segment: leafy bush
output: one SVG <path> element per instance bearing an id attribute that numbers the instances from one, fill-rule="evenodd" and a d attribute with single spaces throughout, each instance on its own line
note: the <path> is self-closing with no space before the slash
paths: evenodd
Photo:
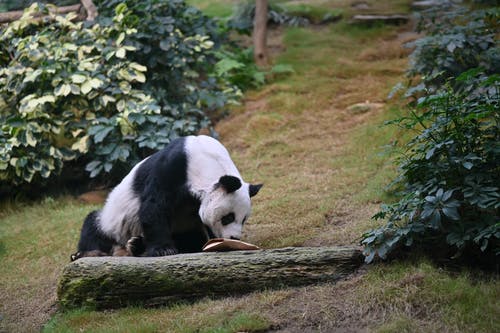
<path id="1" fill-rule="evenodd" d="M 483 19 L 477 21 L 477 17 L 486 17 L 484 11 L 470 16 L 473 21 L 459 27 L 451 26 L 437 34 L 417 42 L 411 75 L 423 75 L 423 83 L 415 110 L 410 111 L 410 116 L 388 122 L 418 133 L 406 146 L 405 153 L 400 157 L 399 174 L 392 184 L 397 191 L 398 201 L 392 204 L 385 204 L 373 218 L 387 220 L 386 225 L 363 234 L 362 243 L 365 247 L 366 262 L 370 262 L 377 257 L 384 259 L 403 246 L 410 247 L 421 247 L 437 256 L 447 255 L 453 250 L 455 259 L 462 255 L 478 257 L 481 251 L 498 257 L 500 253 L 500 171 L 500 112 L 500 77 L 495 71 L 493 63 L 498 56 L 496 44 L 491 42 L 490 28 Z M 440 42 L 426 50 L 430 40 Z M 486 53 L 494 57 L 481 63 Z M 408 94 L 415 94 L 416 88 L 410 88 Z M 447 79 L 439 88 L 437 82 Z M 469 68 L 478 64 L 485 67 Z"/>
<path id="2" fill-rule="evenodd" d="M 37 0 L 0 0 L 0 12 L 16 10 L 21 10 L 28 7 L 34 3 L 41 3 L 45 4 L 49 3 L 54 4 L 58 6 L 64 6 L 71 5 L 81 2 L 78 0 L 55 0 L 51 1 L 41 0 L 43 1 Z"/>
<path id="3" fill-rule="evenodd" d="M 292 66 L 285 64 L 277 64 L 271 67 L 271 69 L 267 71 L 258 67 L 253 60 L 253 48 L 241 49 L 236 47 L 234 48 L 223 48 L 216 53 L 217 57 L 220 59 L 215 66 L 215 73 L 222 78 L 244 90 L 251 88 L 257 88 L 263 85 L 270 80 L 281 75 L 286 75 L 294 73 Z"/>
<path id="4" fill-rule="evenodd" d="M 418 135 L 408 143 L 405 155 L 401 157 L 400 174 L 393 184 L 401 189 L 401 200 L 391 205 L 384 205 L 379 213 L 375 215 L 375 219 L 388 218 L 387 225 L 364 234 L 363 244 L 368 255 L 367 260 L 371 262 L 376 254 L 382 258 L 402 244 L 410 247 L 413 243 L 432 240 L 434 246 L 445 243 L 455 248 L 459 253 L 477 245 L 482 251 L 489 249 L 499 254 L 500 226 L 499 220 L 500 216 L 500 167 L 497 163 L 500 159 L 500 115 L 498 111 L 500 107 L 500 76 L 496 75 L 489 77 L 483 77 L 479 86 L 470 89 L 482 88 L 482 94 L 469 95 L 468 92 L 454 92 L 451 88 L 436 95 L 432 95 L 421 99 L 417 109 L 410 116 L 392 121 L 406 129 L 418 131 Z M 478 81 L 468 73 L 461 76 L 458 80 L 476 85 Z"/>
<path id="5" fill-rule="evenodd" d="M 415 48 L 410 57 L 410 65 L 409 76 L 423 75 L 421 85 L 416 90 L 420 92 L 424 89 L 436 90 L 445 82 L 449 81 L 469 69 L 478 67 L 482 67 L 487 74 L 495 74 L 500 66 L 500 48 L 495 37 L 498 27 L 500 13 L 499 9 L 482 10 L 470 12 L 466 8 L 459 7 L 446 13 L 434 10 L 428 13 L 421 22 L 420 27 L 428 35 L 412 43 Z M 410 90 L 411 94 L 415 90 Z"/>
<path id="6" fill-rule="evenodd" d="M 226 86 L 220 87 L 216 76 L 207 74 L 217 59 L 210 53 L 214 45 L 209 31 L 210 23 L 196 10 L 186 6 L 180 1 L 159 2 L 153 0 L 141 2 L 144 12 L 128 10 L 125 4 L 118 4 L 114 18 L 101 17 L 100 24 L 71 23 L 72 16 L 51 16 L 48 20 L 36 21 L 29 16 L 34 12 L 46 10 L 35 5 L 21 20 L 12 23 L 0 32 L 0 185 L 16 186 L 28 183 L 42 183 L 61 172 L 65 163 L 72 161 L 84 162 L 91 177 L 111 172 L 119 174 L 143 157 L 160 148 L 177 136 L 194 133 L 209 123 L 205 111 L 224 105 L 235 91 Z"/>
<path id="7" fill-rule="evenodd" d="M 133 46 L 138 50 L 130 55 L 130 59 L 147 66 L 148 70 L 146 74 L 147 79 L 142 88 L 156 99 L 162 108 L 171 113 L 181 114 L 183 119 L 190 119 L 198 123 L 205 113 L 225 105 L 238 92 L 221 82 L 213 72 L 213 67 L 218 59 L 212 50 L 218 47 L 223 40 L 214 21 L 203 15 L 201 11 L 193 7 L 187 6 L 183 0 L 173 0 L 169 1 L 153 0 L 138 1 L 132 0 L 102 0 L 95 2 L 99 5 L 100 21 L 102 25 L 110 19 L 114 7 L 124 2 L 132 13 L 126 18 L 127 25 L 136 29 L 138 33 L 125 36 L 124 44 Z M 184 127 L 190 127 L 188 122 Z"/>

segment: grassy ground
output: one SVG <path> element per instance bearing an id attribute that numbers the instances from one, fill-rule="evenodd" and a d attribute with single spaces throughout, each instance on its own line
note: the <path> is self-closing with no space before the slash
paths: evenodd
<path id="1" fill-rule="evenodd" d="M 383 187 L 394 174 L 394 169 L 380 148 L 401 136 L 396 130 L 379 126 L 384 121 L 401 112 L 397 105 L 386 101 L 387 94 L 395 83 L 402 79 L 408 58 L 400 43 L 408 38 L 404 30 L 391 27 L 362 28 L 349 26 L 345 20 L 330 26 L 288 29 L 270 36 L 271 43 L 278 44 L 283 52 L 275 57 L 275 62 L 292 64 L 296 73 L 245 95 L 243 103 L 217 125 L 217 130 L 246 180 L 266 184 L 254 201 L 254 211 L 245 231 L 245 239 L 267 248 L 295 245 L 323 245 L 356 244 L 362 232 L 374 224 L 370 219 L 384 196 Z M 201 300 L 197 302 L 153 309 L 132 308 L 102 312 L 82 310 L 64 313 L 55 312 L 55 290 L 58 276 L 76 247 L 79 229 L 85 215 L 97 206 L 84 205 L 69 196 L 29 204 L 5 203 L 0 208 L 0 296 L 0 332 L 37 332 L 43 324 L 46 332 L 308 332 L 436 332 L 499 332 L 500 326 L 497 316 L 500 311 L 500 285 L 497 279 L 470 272 L 449 273 L 436 268 L 424 260 L 408 261 L 366 266 L 353 277 L 339 283 L 252 293 L 244 296 Z M 402 12 L 407 1 L 389 1 L 366 1 L 372 5 L 371 10 Z M 363 113 L 350 112 L 349 105 L 367 101 L 384 103 L 382 107 Z M 348 12 L 354 11 L 349 1 L 309 1 Z M 208 9 L 208 1 L 191 0 L 202 8 Z M 222 9 L 233 1 L 221 0 L 217 2 Z"/>

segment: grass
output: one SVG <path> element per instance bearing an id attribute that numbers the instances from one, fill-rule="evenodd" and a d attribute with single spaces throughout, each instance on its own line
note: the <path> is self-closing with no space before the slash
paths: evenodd
<path id="1" fill-rule="evenodd" d="M 229 117 L 217 124 L 217 130 L 246 180 L 266 184 L 253 202 L 254 212 L 245 229 L 244 239 L 267 248 L 295 245 L 324 245 L 357 244 L 361 233 L 375 224 L 370 219 L 386 195 L 382 189 L 394 175 L 394 168 L 388 156 L 381 153 L 381 147 L 401 138 L 402 133 L 381 124 L 403 112 L 396 103 L 385 98 L 394 84 L 403 79 L 407 58 L 395 27 L 364 28 L 351 26 L 342 21 L 334 25 L 310 28 L 291 28 L 284 32 L 283 43 L 287 49 L 273 61 L 292 65 L 295 73 L 277 80 L 259 90 L 247 92 L 241 107 L 234 107 Z M 371 265 L 349 279 L 338 283 L 258 292 L 242 296 L 213 299 L 152 309 L 132 308 L 101 312 L 85 310 L 57 313 L 54 306 L 57 278 L 77 245 L 79 229 L 85 215 L 97 207 L 80 203 L 68 196 L 29 204 L 4 203 L 0 212 L 0 256 L 2 273 L 0 277 L 0 331 L 15 332 L 38 331 L 43 324 L 45 332 L 262 332 L 273 329 L 288 331 L 461 332 L 500 332 L 498 319 L 500 286 L 496 277 L 478 277 L 476 272 L 445 272 L 422 260 Z M 382 12 L 407 10 L 408 1 L 368 1 L 374 9 Z M 366 101 L 386 103 L 384 107 L 353 115 L 348 106 Z M 318 1 L 307 2 L 352 13 L 351 1 Z M 212 1 L 191 0 L 205 10 Z M 220 8 L 227 8 L 233 1 L 219 0 Z"/>

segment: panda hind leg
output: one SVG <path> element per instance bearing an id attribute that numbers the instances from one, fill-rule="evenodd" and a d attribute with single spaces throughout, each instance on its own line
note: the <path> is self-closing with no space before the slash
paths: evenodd
<path id="1" fill-rule="evenodd" d="M 93 211 L 88 215 L 84 221 L 82 228 L 77 252 L 71 255 L 71 261 L 74 261 L 80 258 L 85 257 L 108 256 L 112 254 L 112 250 L 116 243 L 113 239 L 103 234 L 99 229 L 97 223 L 99 216 L 99 211 Z"/>

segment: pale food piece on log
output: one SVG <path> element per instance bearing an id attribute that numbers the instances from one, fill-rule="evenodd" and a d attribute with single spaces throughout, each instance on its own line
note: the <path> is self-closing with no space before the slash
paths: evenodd
<path id="1" fill-rule="evenodd" d="M 207 241 L 207 243 L 203 246 L 202 250 L 205 252 L 221 252 L 226 251 L 257 250 L 261 249 L 258 246 L 238 240 L 221 238 L 214 238 Z"/>

